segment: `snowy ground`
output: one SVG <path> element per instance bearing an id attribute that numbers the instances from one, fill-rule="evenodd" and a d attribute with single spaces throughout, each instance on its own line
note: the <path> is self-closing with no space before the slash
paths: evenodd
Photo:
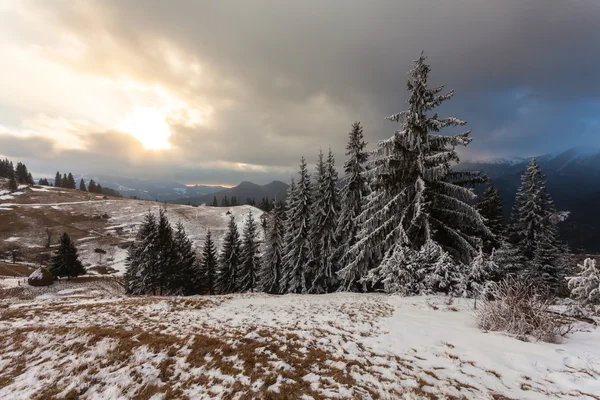
<path id="1" fill-rule="evenodd" d="M 346 398 L 353 399 L 390 398 L 545 399 L 549 398 L 600 399 L 600 329 L 584 324 L 561 344 L 527 343 L 499 333 L 482 333 L 473 325 L 471 303 L 460 299 L 449 305 L 442 297 L 402 297 L 372 294 L 293 295 L 279 296 L 252 294 L 206 297 L 172 298 L 151 297 L 129 298 L 121 296 L 117 285 L 99 279 L 86 282 L 59 282 L 49 291 L 27 292 L 0 300 L 0 398 L 15 399 L 44 398 L 124 399 L 209 398 Z"/>

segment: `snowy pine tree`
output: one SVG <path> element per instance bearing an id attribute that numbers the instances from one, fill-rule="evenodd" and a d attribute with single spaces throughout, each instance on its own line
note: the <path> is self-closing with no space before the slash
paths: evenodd
<path id="1" fill-rule="evenodd" d="M 51 262 L 50 271 L 54 277 L 76 277 L 85 274 L 85 269 L 79 258 L 77 250 L 74 244 L 67 233 L 63 233 L 60 239 L 59 246 L 56 253 L 53 257 Z"/>
<path id="2" fill-rule="evenodd" d="M 186 234 L 183 224 L 179 221 L 176 226 L 173 239 L 176 257 L 174 276 L 171 282 L 172 292 L 176 294 L 185 295 L 189 295 L 200 294 L 200 289 L 204 283 L 200 281 L 200 273 L 195 252 L 194 253 L 192 242 Z"/>
<path id="3" fill-rule="evenodd" d="M 504 219 L 503 205 L 502 200 L 497 189 L 493 185 L 489 179 L 484 192 L 476 207 L 482 217 L 484 217 L 486 225 L 493 235 L 484 239 L 484 250 L 487 254 L 491 254 L 492 250 L 499 247 L 505 238 L 506 230 Z"/>
<path id="4" fill-rule="evenodd" d="M 275 202 L 268 222 L 268 227 L 266 235 L 266 248 L 262 258 L 261 267 L 259 277 L 260 287 L 262 291 L 275 294 L 281 292 L 280 284 L 282 268 L 283 246 L 285 232 L 284 223 L 285 213 L 282 205 Z"/>
<path id="5" fill-rule="evenodd" d="M 596 260 L 587 257 L 582 265 L 578 265 L 580 270 L 577 276 L 569 278 L 568 283 L 568 287 L 571 292 L 571 297 L 579 301 L 584 305 L 600 305 L 600 265 L 596 265 Z"/>
<path id="6" fill-rule="evenodd" d="M 286 237 L 283 262 L 282 281 L 281 285 L 285 292 L 292 293 L 303 293 L 308 290 L 307 273 L 306 269 L 310 261 L 310 222 L 313 211 L 312 206 L 312 193 L 311 188 L 310 175 L 307 170 L 307 166 L 304 157 L 301 161 L 298 180 L 288 198 L 286 229 Z"/>
<path id="7" fill-rule="evenodd" d="M 208 292 L 209 295 L 215 295 L 217 262 L 217 258 L 215 245 L 210 231 L 208 229 L 204 244 L 200 269 L 200 280 L 202 284 L 202 292 Z"/>
<path id="8" fill-rule="evenodd" d="M 159 211 L 159 215 L 157 223 L 156 250 L 157 249 L 156 257 L 150 273 L 150 279 L 152 283 L 151 288 L 154 293 L 157 289 L 160 295 L 170 294 L 171 289 L 175 286 L 172 281 L 175 274 L 177 260 L 173 238 L 173 230 L 166 215 L 166 210 L 162 208 Z"/>
<path id="9" fill-rule="evenodd" d="M 391 279 L 386 273 L 392 273 L 387 264 L 398 263 L 400 258 L 409 253 L 405 250 L 407 246 L 418 252 L 429 240 L 438 243 L 450 254 L 455 262 L 470 262 L 482 244 L 481 235 L 490 233 L 478 211 L 468 203 L 475 198 L 474 190 L 466 186 L 474 183 L 473 174 L 452 172 L 451 164 L 459 161 L 455 148 L 459 145 L 465 146 L 470 144 L 469 131 L 451 136 L 437 135 L 438 131 L 445 127 L 465 125 L 464 121 L 454 117 L 441 119 L 435 114 L 428 116 L 428 112 L 453 96 L 453 91 L 440 95 L 444 87 L 427 88 L 430 67 L 425 63 L 425 57 L 421 55 L 410 72 L 407 86 L 410 93 L 408 103 L 409 109 L 387 118 L 392 121 L 402 123 L 402 128 L 389 139 L 379 142 L 368 167 L 373 191 L 359 219 L 363 227 L 358 241 L 351 249 L 352 262 L 347 265 L 343 271 L 356 269 L 360 263 L 375 263 L 379 265 L 370 274 L 370 283 L 375 284 Z M 478 236 L 470 232 L 482 232 Z"/>
<path id="10" fill-rule="evenodd" d="M 512 223 L 510 232 L 511 240 L 529 263 L 529 276 L 553 291 L 560 290 L 564 269 L 564 245 L 559 241 L 558 229 L 551 219 L 557 212 L 555 205 L 546 188 L 546 179 L 534 157 L 521 179 L 522 183 L 517 193 L 512 215 Z"/>
<path id="11" fill-rule="evenodd" d="M 338 285 L 337 267 L 332 256 L 336 248 L 336 224 L 339 217 L 340 203 L 338 185 L 338 175 L 335 169 L 335 160 L 330 148 L 327 159 L 323 161 L 323 155 L 320 151 L 317 167 L 315 186 L 313 193 L 313 212 L 311 223 L 310 239 L 311 243 L 311 258 L 307 268 L 307 275 L 311 281 L 309 292 L 314 293 L 326 293 L 336 290 Z"/>
<path id="12" fill-rule="evenodd" d="M 481 249 L 479 254 L 473 259 L 466 274 L 464 275 L 461 287 L 462 295 L 466 297 L 479 297 L 484 293 L 488 283 L 492 281 L 492 278 L 498 274 L 498 267 L 493 260 L 493 256 L 488 256 Z"/>
<path id="13" fill-rule="evenodd" d="M 363 130 L 359 122 L 355 122 L 349 135 L 349 139 L 346 149 L 347 160 L 344 165 L 344 185 L 340 194 L 341 207 L 336 229 L 337 247 L 332 257 L 339 266 L 345 266 L 350 261 L 348 257 L 350 248 L 356 243 L 359 230 L 358 219 L 362 212 L 366 198 L 370 191 L 366 175 L 365 163 L 368 159 L 368 154 L 365 149 L 367 144 L 363 139 Z M 366 274 L 368 267 L 367 263 L 357 263 L 350 269 L 345 267 L 337 273 L 341 281 L 341 288 L 345 290 L 355 289 L 357 281 Z"/>
<path id="14" fill-rule="evenodd" d="M 240 262 L 240 290 L 253 292 L 257 287 L 257 275 L 260 269 L 259 240 L 257 233 L 257 225 L 253 218 L 252 211 L 249 212 L 243 229 Z"/>
<path id="15" fill-rule="evenodd" d="M 216 287 L 219 293 L 233 293 L 239 291 L 239 271 L 240 269 L 241 243 L 236 223 L 232 214 L 228 226 L 228 230 L 225 236 L 219 258 L 219 262 L 216 281 Z"/>
<path id="16" fill-rule="evenodd" d="M 151 277 L 153 268 L 154 256 L 157 251 L 156 247 L 157 227 L 156 217 L 150 211 L 144 216 L 144 220 L 139 229 L 136 240 L 129 248 L 126 260 L 126 270 L 124 276 L 126 293 L 132 295 L 139 295 L 148 293 L 153 291 Z"/>

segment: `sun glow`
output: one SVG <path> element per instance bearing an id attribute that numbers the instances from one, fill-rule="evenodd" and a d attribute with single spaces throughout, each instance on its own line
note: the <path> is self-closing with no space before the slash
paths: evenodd
<path id="1" fill-rule="evenodd" d="M 139 140 L 146 149 L 157 150 L 170 148 L 169 138 L 171 134 L 169 125 L 166 121 L 166 112 L 155 109 L 137 109 L 132 112 L 121 122 L 115 128 L 132 136 Z"/>

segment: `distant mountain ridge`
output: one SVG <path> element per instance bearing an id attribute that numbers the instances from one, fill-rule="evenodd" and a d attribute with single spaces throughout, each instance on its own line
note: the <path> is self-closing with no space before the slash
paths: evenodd
<path id="1" fill-rule="evenodd" d="M 248 198 L 254 199 L 258 203 L 264 198 L 285 200 L 288 188 L 288 184 L 280 181 L 273 181 L 265 185 L 259 185 L 248 181 L 244 181 L 234 187 L 225 189 L 201 196 L 186 198 L 181 198 L 172 202 L 180 204 L 186 204 L 189 202 L 192 204 L 204 204 L 211 205 L 216 196 L 219 206 L 226 195 L 229 200 L 235 196 L 240 204 L 244 204 Z"/>
<path id="2" fill-rule="evenodd" d="M 559 209 L 570 211 L 571 215 L 568 220 L 560 225 L 562 237 L 568 242 L 572 250 L 585 250 L 591 252 L 600 252 L 600 149 L 572 148 L 556 154 L 546 154 L 535 157 L 547 179 L 547 188 Z M 498 189 L 504 202 L 506 218 L 509 217 L 517 190 L 520 185 L 520 178 L 532 158 L 524 158 L 520 161 L 516 158 L 512 159 L 467 162 L 459 164 L 456 169 L 473 171 L 481 170 L 492 179 L 493 183 Z"/>

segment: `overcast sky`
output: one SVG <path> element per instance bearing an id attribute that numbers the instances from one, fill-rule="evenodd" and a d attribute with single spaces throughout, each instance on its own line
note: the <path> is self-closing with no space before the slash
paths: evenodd
<path id="1" fill-rule="evenodd" d="M 303 154 L 311 164 L 320 148 L 332 147 L 341 166 L 348 132 L 353 121 L 361 121 L 371 147 L 398 128 L 383 117 L 405 109 L 406 102 L 406 73 L 423 49 L 432 67 L 431 84 L 456 89 L 456 96 L 438 112 L 466 119 L 474 140 L 461 154 L 467 160 L 542 154 L 578 146 L 600 146 L 600 0 L 405 0 L 383 1 L 345 0 L 228 1 L 172 0 L 25 1 L 0 0 L 0 154 L 27 164 L 35 177 L 52 175 L 58 169 L 79 174 L 106 173 L 142 178 L 168 178 L 185 183 L 236 184 L 245 179 L 264 184 L 274 179 L 288 180 Z"/>

